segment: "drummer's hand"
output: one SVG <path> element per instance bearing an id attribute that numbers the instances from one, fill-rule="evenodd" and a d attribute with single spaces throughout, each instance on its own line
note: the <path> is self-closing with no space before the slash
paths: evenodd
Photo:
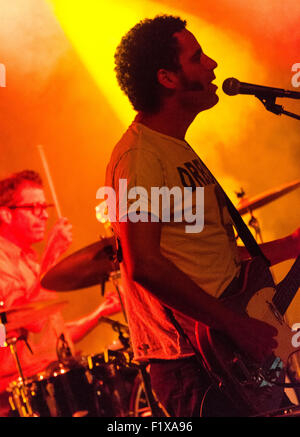
<path id="1" fill-rule="evenodd" d="M 53 227 L 48 237 L 48 241 L 47 246 L 54 250 L 57 254 L 61 255 L 68 249 L 72 242 L 72 226 L 67 218 L 60 218 Z"/>
<path id="2" fill-rule="evenodd" d="M 41 271 L 42 273 L 54 265 L 61 255 L 68 249 L 72 242 L 72 226 L 67 218 L 60 218 L 56 223 L 52 229 L 49 234 L 47 243 L 42 261 Z"/>
<path id="3" fill-rule="evenodd" d="M 119 298 L 118 293 L 114 291 L 110 291 L 112 292 L 107 292 L 105 295 L 105 299 L 98 308 L 98 316 L 105 316 L 116 313 L 121 311 L 121 304 Z"/>

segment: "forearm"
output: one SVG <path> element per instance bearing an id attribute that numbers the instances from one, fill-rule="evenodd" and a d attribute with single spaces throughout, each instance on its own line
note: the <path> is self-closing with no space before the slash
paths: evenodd
<path id="1" fill-rule="evenodd" d="M 41 275 L 47 272 L 50 268 L 54 266 L 63 253 L 64 254 L 69 247 L 72 241 L 71 229 L 72 227 L 68 220 L 62 217 L 56 223 L 49 234 L 45 249 L 41 261 Z"/>
<path id="2" fill-rule="evenodd" d="M 100 317 L 97 311 L 95 311 L 87 316 L 74 321 L 68 322 L 66 323 L 66 327 L 73 343 L 77 343 L 96 327 L 98 323 Z"/>
<path id="3" fill-rule="evenodd" d="M 163 256 L 155 254 L 155 256 L 145 255 L 143 261 L 140 265 L 140 271 L 136 273 L 136 277 L 135 281 L 148 290 L 160 300 L 164 304 L 184 314 L 213 328 L 226 332 L 236 315 L 219 300 L 210 295 L 203 290 L 183 272 L 176 267 L 173 263 Z"/>
<path id="4" fill-rule="evenodd" d="M 287 260 L 295 258 L 297 255 L 297 249 L 295 241 L 292 235 L 269 242 L 263 243 L 259 245 L 264 254 L 270 262 L 272 266 Z M 239 251 L 241 259 L 244 260 L 250 258 L 249 253 L 245 247 L 239 247 Z"/>
<path id="5" fill-rule="evenodd" d="M 121 310 L 121 304 L 118 295 L 114 292 L 108 292 L 105 297 L 105 299 L 96 310 L 91 313 L 90 314 L 75 321 L 69 322 L 66 325 L 70 336 L 73 342 L 75 343 L 79 341 L 97 326 L 98 322 L 101 317 L 106 316 L 117 313 Z"/>

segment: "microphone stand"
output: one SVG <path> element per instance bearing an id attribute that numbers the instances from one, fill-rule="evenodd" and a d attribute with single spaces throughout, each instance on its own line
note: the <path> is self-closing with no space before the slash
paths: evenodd
<path id="1" fill-rule="evenodd" d="M 295 114 L 284 110 L 283 106 L 276 104 L 276 97 L 262 97 L 262 96 L 258 94 L 254 96 L 257 97 L 263 104 L 267 110 L 277 115 L 281 115 L 283 114 L 290 117 L 295 119 L 300 120 L 300 115 Z"/>

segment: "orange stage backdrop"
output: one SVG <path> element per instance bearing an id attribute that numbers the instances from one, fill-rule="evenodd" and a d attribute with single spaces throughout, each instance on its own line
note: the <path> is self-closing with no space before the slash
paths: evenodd
<path id="1" fill-rule="evenodd" d="M 105 231 L 95 217 L 96 190 L 103 185 L 106 164 L 112 149 L 134 114 L 125 96 L 118 89 L 113 71 L 113 53 L 122 35 L 139 20 L 160 13 L 172 13 L 187 19 L 189 29 L 195 33 L 204 51 L 219 63 L 216 71 L 220 102 L 214 109 L 198 116 L 189 130 L 188 139 L 221 181 L 232 200 L 236 203 L 236 193 L 242 186 L 248 196 L 253 196 L 300 178 L 300 123 L 284 116 L 279 117 L 267 112 L 259 101 L 250 96 L 227 97 L 221 90 L 222 82 L 228 77 L 235 77 L 242 81 L 294 90 L 293 85 L 300 85 L 300 76 L 297 82 L 291 67 L 300 62 L 300 4 L 298 0 L 251 0 L 216 0 L 212 3 L 189 0 L 126 0 L 84 0 L 0 0 L 0 85 L 0 141 L 1 153 L 0 176 L 27 168 L 37 170 L 45 177 L 37 146 L 43 144 L 55 185 L 62 212 L 73 223 L 74 241 L 69 254 L 97 240 Z M 264 240 L 279 238 L 300 226 L 300 189 L 255 212 L 260 223 Z M 58 294 L 60 298 L 69 300 L 69 305 L 64 312 L 67 321 L 91 311 L 103 299 L 98 286 L 89 289 Z M 117 337 L 107 325 L 101 325 L 78 345 L 82 353 L 99 353 Z M 290 322 L 300 322 L 299 296 L 294 302 L 289 312 Z M 300 114 L 300 104 L 296 101 L 281 100 L 286 109 Z M 287 262 L 274 269 L 275 278 L 279 280 L 291 265 Z M 56 218 L 54 212 L 48 224 L 53 224 Z M 124 321 L 120 313 L 112 318 Z M 47 194 L 51 197 L 49 189 L 46 185 Z"/>

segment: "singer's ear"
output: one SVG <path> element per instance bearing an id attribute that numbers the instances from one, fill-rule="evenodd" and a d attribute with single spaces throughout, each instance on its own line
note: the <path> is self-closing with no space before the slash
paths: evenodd
<path id="1" fill-rule="evenodd" d="M 178 81 L 176 73 L 173 72 L 168 70 L 163 69 L 159 69 L 161 70 L 158 70 L 157 75 L 158 82 L 165 87 L 169 89 L 175 89 L 177 85 Z"/>
<path id="2" fill-rule="evenodd" d="M 0 207 L 0 224 L 1 226 L 1 222 L 6 224 L 10 224 L 12 219 L 12 217 L 11 210 L 5 207 Z"/>

